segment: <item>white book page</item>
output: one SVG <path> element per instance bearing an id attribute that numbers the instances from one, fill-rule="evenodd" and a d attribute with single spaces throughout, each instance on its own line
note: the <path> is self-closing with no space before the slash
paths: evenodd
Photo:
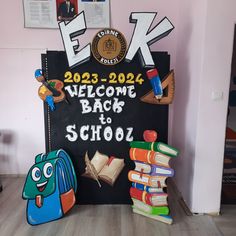
<path id="1" fill-rule="evenodd" d="M 135 162 L 135 169 L 136 171 L 146 173 L 150 173 L 151 171 L 151 166 L 150 165 L 145 163 Z"/>
<path id="2" fill-rule="evenodd" d="M 156 173 L 161 174 L 171 174 L 171 171 L 167 169 L 163 169 L 158 167 L 156 167 Z"/>
<path id="3" fill-rule="evenodd" d="M 96 152 L 94 156 L 91 161 L 91 164 L 93 164 L 97 172 L 98 174 L 107 162 L 109 158 L 108 156 L 97 151 Z"/>
<path id="4" fill-rule="evenodd" d="M 24 21 L 25 27 L 34 28 L 58 28 L 57 18 L 56 13 L 56 1 L 50 0 L 25 0 L 23 1 L 24 13 Z"/>
<path id="5" fill-rule="evenodd" d="M 113 178 L 117 177 L 123 168 L 124 166 L 124 159 L 120 159 L 117 158 L 113 159 L 109 165 L 105 165 L 102 169 L 99 174 L 99 176 L 106 176 L 110 177 L 113 181 Z"/>
<path id="6" fill-rule="evenodd" d="M 142 176 L 141 178 L 140 174 L 131 173 L 133 174 L 131 176 L 134 181 L 140 181 L 146 183 L 148 183 L 149 178 Z"/>

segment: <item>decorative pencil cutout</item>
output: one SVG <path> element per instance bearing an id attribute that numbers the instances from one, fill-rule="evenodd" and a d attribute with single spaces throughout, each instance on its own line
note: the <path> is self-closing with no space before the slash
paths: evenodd
<path id="1" fill-rule="evenodd" d="M 172 69 L 164 78 L 162 81 L 162 88 L 164 92 L 164 94 L 161 99 L 156 99 L 155 95 L 153 90 L 151 90 L 146 94 L 141 97 L 140 100 L 145 103 L 159 105 L 167 105 L 172 103 L 174 98 L 175 89 L 175 85 L 174 72 Z"/>
<path id="2" fill-rule="evenodd" d="M 161 99 L 163 95 L 163 91 L 160 77 L 159 76 L 158 70 L 156 69 L 151 69 L 146 72 L 147 76 L 150 81 L 151 85 L 153 89 L 154 94 L 157 99 Z"/>

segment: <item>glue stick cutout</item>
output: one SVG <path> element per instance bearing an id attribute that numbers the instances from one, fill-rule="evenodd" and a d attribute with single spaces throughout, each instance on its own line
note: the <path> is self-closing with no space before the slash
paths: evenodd
<path id="1" fill-rule="evenodd" d="M 150 81 L 154 94 L 157 99 L 161 99 L 163 95 L 163 91 L 161 83 L 161 78 L 160 80 L 159 74 L 157 70 L 158 69 L 151 69 L 146 72 L 147 76 Z"/>

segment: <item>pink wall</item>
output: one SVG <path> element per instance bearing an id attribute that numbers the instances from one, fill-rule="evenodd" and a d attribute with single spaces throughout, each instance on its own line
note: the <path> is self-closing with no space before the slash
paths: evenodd
<path id="1" fill-rule="evenodd" d="M 202 212 L 213 211 L 219 211 L 216 205 L 220 206 L 220 197 L 223 159 L 224 153 L 225 132 L 229 87 L 230 83 L 231 63 L 233 47 L 233 42 L 234 26 L 236 22 L 236 17 L 235 12 L 236 6 L 236 2 L 232 0 L 226 1 L 223 6 L 221 0 L 208 0 L 206 24 L 205 31 L 205 42 L 203 50 L 202 71 L 200 84 L 199 105 L 196 150 L 194 179 L 193 186 L 193 200 L 192 209 Z M 222 100 L 214 101 L 211 96 L 214 91 L 221 92 L 223 96 Z M 205 201 L 214 197 L 214 202 Z M 207 192 L 207 198 L 202 194 Z"/>
<path id="2" fill-rule="evenodd" d="M 205 0 L 190 1 L 184 0 L 180 9 L 180 13 L 177 43 L 176 64 L 175 70 L 176 74 L 176 93 L 173 106 L 170 133 L 171 142 L 174 146 L 178 147 L 181 151 L 179 158 L 175 162 L 176 175 L 175 179 L 179 189 L 182 192 L 184 199 L 191 208 L 192 200 L 193 177 L 194 173 L 195 151 L 197 127 L 198 104 L 200 80 L 200 75 L 202 64 L 202 48 L 204 44 L 205 28 L 206 2 Z"/>
<path id="3" fill-rule="evenodd" d="M 0 156 L 0 173 L 4 173 L 19 174 L 26 173 L 33 162 L 35 155 L 44 151 L 43 105 L 37 94 L 39 84 L 34 80 L 34 72 L 36 68 L 40 68 L 40 55 L 47 50 L 64 50 L 62 40 L 60 34 L 59 29 L 34 29 L 24 28 L 23 11 L 22 1 L 4 1 L 1 7 L 11 9 L 11 16 L 8 11 L 2 11 L 0 15 L 1 24 L 0 51 L 1 73 L 0 79 L 2 85 L 0 89 L 0 105 L 2 109 L 0 121 L 1 121 L 0 129 L 9 134 L 13 138 L 7 143 L 0 136 L 0 149 L 2 153 Z M 119 1 L 111 1 L 111 27 L 118 29 L 125 35 L 129 43 L 134 28 L 134 24 L 129 23 L 129 16 L 132 11 L 143 11 L 160 12 L 155 20 L 155 24 L 166 15 L 176 26 L 178 17 L 178 11 L 174 8 L 169 7 L 172 1 L 168 0 L 154 0 L 140 1 L 142 0 L 128 1 L 121 0 Z M 175 63 L 176 37 L 177 32 L 175 29 L 169 36 L 152 46 L 152 50 L 157 50 L 168 51 L 172 56 L 172 67 Z M 82 46 L 90 42 L 99 29 L 88 29 L 85 35 L 80 37 Z"/>
<path id="4" fill-rule="evenodd" d="M 182 150 L 180 157 L 176 162 L 176 182 L 191 210 L 197 213 L 215 213 L 220 211 L 220 203 L 222 172 L 225 136 L 226 119 L 228 100 L 228 94 L 230 81 L 231 59 L 232 55 L 234 26 L 236 19 L 235 11 L 236 7 L 236 2 L 232 0 L 224 2 L 217 0 L 198 0 L 189 2 L 187 0 L 182 4 L 186 7 L 181 9 L 179 24 L 176 64 L 176 73 L 178 81 L 176 87 L 176 95 L 173 112 L 171 142 Z M 212 93 L 215 92 L 223 96 L 217 100 L 212 100 Z"/>
<path id="5" fill-rule="evenodd" d="M 6 21 L 9 17 L 8 11 L 3 11 L 0 17 L 2 22 L 8 22 L 1 26 L 1 36 L 0 38 L 1 48 L 47 49 L 52 50 L 63 49 L 63 46 L 60 34 L 58 29 L 34 29 L 24 28 L 23 11 L 22 1 L 9 1 L 9 3 L 3 3 L 3 9 L 5 4 L 7 8 L 12 9 L 10 20 Z M 148 0 L 144 1 L 140 0 L 135 0 L 127 1 L 121 0 L 119 1 L 110 1 L 111 15 L 111 26 L 121 31 L 125 35 L 128 42 L 129 42 L 133 32 L 134 24 L 129 23 L 129 16 L 132 11 L 142 11 L 157 12 L 159 13 L 154 23 L 159 21 L 166 16 L 176 25 L 178 16 L 178 11 L 176 11 L 177 4 L 176 2 L 176 7 L 170 8 L 170 4 L 174 1 L 166 0 Z M 175 39 L 177 32 L 173 31 L 167 38 L 152 46 L 152 49 L 167 50 L 171 53 L 171 55 L 175 53 Z M 84 36 L 81 36 L 81 43 L 86 44 L 91 41 L 94 36 L 99 29 L 89 29 Z"/>
<path id="6" fill-rule="evenodd" d="M 18 49 L 0 49 L 1 74 L 0 78 L 1 82 L 0 95 L 0 105 L 1 109 L 0 126 L 0 131 L 2 134 L 0 137 L 0 173 L 6 173 L 13 174 L 26 173 L 28 167 L 32 164 L 34 156 L 44 150 L 44 138 L 43 109 L 43 105 L 36 95 L 37 93 L 38 84 L 34 80 L 33 76 L 34 71 L 33 67 L 40 67 L 40 62 L 38 57 L 44 50 Z"/>

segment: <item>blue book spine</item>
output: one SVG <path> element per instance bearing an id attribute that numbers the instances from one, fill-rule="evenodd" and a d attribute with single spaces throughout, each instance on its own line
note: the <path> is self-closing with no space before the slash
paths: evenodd
<path id="1" fill-rule="evenodd" d="M 153 193 L 153 191 L 150 191 L 150 187 L 148 186 L 142 185 L 144 184 L 136 183 L 132 183 L 132 187 L 136 188 L 142 191 L 145 191 L 149 193 Z"/>

